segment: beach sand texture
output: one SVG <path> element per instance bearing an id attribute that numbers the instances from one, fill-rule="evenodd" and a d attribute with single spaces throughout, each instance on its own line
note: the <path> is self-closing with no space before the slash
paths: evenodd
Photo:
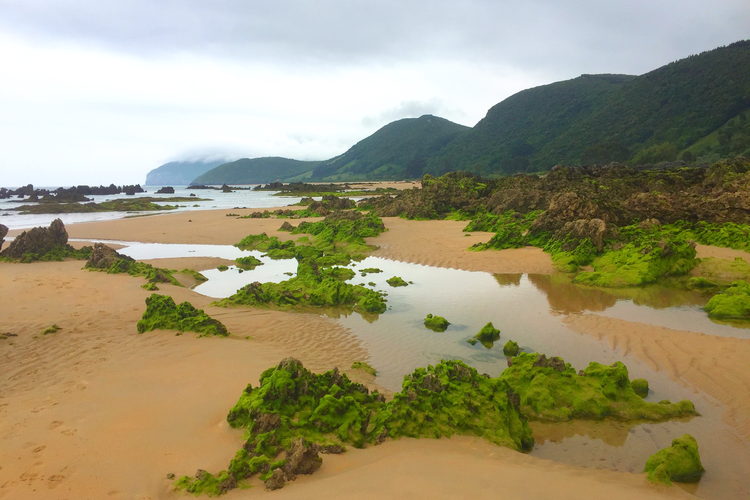
<path id="1" fill-rule="evenodd" d="M 203 338 L 161 330 L 138 335 L 134 329 L 149 293 L 140 287 L 143 279 L 82 270 L 80 260 L 61 263 L 0 264 L 0 301 L 3 305 L 0 330 L 18 334 L 0 342 L 0 498 L 177 498 L 165 474 L 222 469 L 238 447 L 242 434 L 226 426 L 225 415 L 247 383 L 256 383 L 261 372 L 286 356 L 295 356 L 313 370 L 350 366 L 354 360 L 367 360 L 367 354 L 353 335 L 332 320 L 315 315 L 243 308 L 226 309 L 209 306 L 211 300 L 184 288 L 164 285 L 161 290 L 179 301 L 188 300 L 225 323 L 233 335 L 230 339 Z M 682 489 L 651 486 L 643 475 L 588 469 L 555 463 L 499 448 L 474 438 L 459 437 L 448 440 L 401 440 L 325 458 L 323 467 L 315 475 L 301 478 L 278 492 L 266 493 L 261 486 L 231 492 L 226 498 L 262 497 L 295 498 L 589 498 L 690 498 Z M 601 339 L 616 350 L 631 353 L 684 384 L 707 393 L 727 407 L 727 419 L 746 440 L 750 435 L 750 372 L 747 368 L 750 340 L 720 338 L 590 315 L 573 315 L 566 320 L 576 330 Z M 493 272 L 550 272 L 549 256 L 536 249 L 478 253 L 465 250 L 470 244 L 488 239 L 487 233 L 464 236 L 462 221 L 407 221 L 389 218 L 385 220 L 389 231 L 371 241 L 381 247 L 375 255 L 425 264 Z M 71 237 L 183 243 L 234 243 L 247 234 L 261 232 L 286 238 L 290 235 L 274 231 L 282 221 L 270 219 L 234 219 L 221 210 L 162 215 L 68 226 Z M 209 259 L 174 259 L 167 267 L 201 269 L 218 261 Z M 56 333 L 42 336 L 39 331 L 54 323 L 62 328 Z"/>

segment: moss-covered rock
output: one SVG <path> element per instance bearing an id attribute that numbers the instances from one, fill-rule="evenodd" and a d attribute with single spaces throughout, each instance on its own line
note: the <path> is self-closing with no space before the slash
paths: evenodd
<path id="1" fill-rule="evenodd" d="M 573 419 L 602 419 L 607 417 L 624 420 L 639 419 L 657 421 L 697 414 L 691 401 L 686 400 L 675 403 L 666 402 L 654 403 L 647 402 L 635 392 L 628 377 L 627 367 L 621 361 L 608 366 L 593 362 L 578 374 L 571 365 L 556 357 L 548 358 L 544 354 L 520 353 L 509 361 L 509 367 L 501 374 L 500 379 L 505 380 L 520 396 L 521 411 L 529 419 L 547 421 L 565 421 Z"/>
<path id="2" fill-rule="evenodd" d="M 102 271 L 111 274 L 126 273 L 132 276 L 140 276 L 146 278 L 149 283 L 169 283 L 174 285 L 181 286 L 179 282 L 173 275 L 173 271 L 155 267 L 149 264 L 137 261 L 128 256 L 120 254 L 113 249 L 101 243 L 96 243 L 84 267 L 85 268 L 94 271 Z"/>
<path id="3" fill-rule="evenodd" d="M 480 329 L 480 330 L 471 340 L 473 340 L 472 344 L 479 342 L 487 348 L 491 348 L 494 344 L 495 341 L 499 340 L 500 336 L 500 330 L 496 329 L 490 321 Z"/>
<path id="4" fill-rule="evenodd" d="M 687 434 L 673 440 L 671 446 L 658 451 L 647 460 L 644 470 L 651 481 L 670 485 L 673 481 L 690 483 L 699 481 L 704 471 L 699 454 L 697 442 L 693 436 Z"/>
<path id="5" fill-rule="evenodd" d="M 214 475 L 201 470 L 192 477 L 185 476 L 176 481 L 176 487 L 194 493 L 217 495 L 237 486 L 247 478 L 259 473 L 268 488 L 278 488 L 298 474 L 314 472 L 320 465 L 319 452 L 341 453 L 346 445 L 358 447 L 382 442 L 385 438 L 405 436 L 434 438 L 459 434 L 480 436 L 494 443 L 518 450 L 529 450 L 533 444 L 532 434 L 525 420 L 518 410 L 516 397 L 506 383 L 479 375 L 476 370 L 458 361 L 446 361 L 431 367 L 418 369 L 404 379 L 403 389 L 387 404 L 383 396 L 351 381 L 336 369 L 320 374 L 310 373 L 299 361 L 289 358 L 262 374 L 259 387 L 248 386 L 226 418 L 231 426 L 246 429 L 246 441 L 231 461 L 227 469 Z"/>
<path id="6" fill-rule="evenodd" d="M 503 347 L 503 351 L 504 355 L 509 357 L 516 356 L 520 351 L 520 347 L 516 342 L 512 340 L 508 340 Z"/>
<path id="7" fill-rule="evenodd" d="M 88 259 L 92 251 L 92 247 L 86 246 L 80 249 L 75 249 L 68 244 L 68 235 L 63 223 L 60 219 L 56 219 L 47 227 L 35 227 L 18 235 L 0 254 L 0 258 L 6 261 L 28 263 L 39 261 L 61 261 L 68 258 L 79 259 Z M 7 227 L 3 235 L 7 234 Z"/>
<path id="8" fill-rule="evenodd" d="M 442 332 L 446 330 L 450 324 L 445 318 L 440 316 L 431 314 L 427 314 L 424 320 L 424 324 L 426 328 L 430 329 L 437 332 Z"/>
<path id="9" fill-rule="evenodd" d="M 722 320 L 731 320 L 750 321 L 750 283 L 743 281 L 735 281 L 727 288 L 710 299 L 704 308 L 708 313 L 709 317 Z"/>
<path id="10" fill-rule="evenodd" d="M 366 362 L 360 361 L 356 361 L 352 364 L 351 368 L 355 370 L 359 370 L 369 374 L 373 376 L 377 376 L 377 370 L 370 365 Z"/>
<path id="11" fill-rule="evenodd" d="M 360 272 L 362 276 L 366 276 L 368 274 L 382 273 L 383 271 L 378 268 L 374 268 L 370 267 L 372 268 L 365 268 L 360 270 Z"/>
<path id="12" fill-rule="evenodd" d="M 635 379 L 631 380 L 631 386 L 635 393 L 639 396 L 643 398 L 647 397 L 649 390 L 649 384 L 647 380 L 639 378 L 640 379 Z"/>
<path id="13" fill-rule="evenodd" d="M 55 333 L 61 330 L 61 328 L 57 324 L 53 324 L 53 325 L 47 327 L 40 331 L 42 335 L 47 335 Z"/>
<path id="14" fill-rule="evenodd" d="M 386 280 L 386 281 L 390 286 L 395 287 L 403 287 L 408 286 L 408 283 L 400 277 L 398 276 L 394 276 Z"/>
<path id="15" fill-rule="evenodd" d="M 320 307 L 342 307 L 363 313 L 383 313 L 387 307 L 382 294 L 362 286 L 344 282 L 353 277 L 355 273 L 349 268 L 321 267 L 320 260 L 312 257 L 298 256 L 298 268 L 297 275 L 287 280 L 277 283 L 269 282 L 265 283 L 255 282 L 245 286 L 229 297 L 218 302 L 219 306 L 246 305 L 257 306 L 272 305 L 284 308 L 296 308 L 309 306 Z"/>
<path id="16" fill-rule="evenodd" d="M 197 309 L 188 302 L 176 305 L 172 297 L 158 294 L 153 294 L 146 299 L 146 310 L 137 324 L 138 333 L 159 329 L 166 329 L 197 332 L 202 336 L 212 335 L 227 336 L 228 332 L 225 326 L 217 320 L 208 316 L 202 309 Z"/>
<path id="17" fill-rule="evenodd" d="M 218 271 L 223 272 L 227 271 L 230 268 L 226 265 L 223 264 L 219 265 L 218 264 L 217 269 Z"/>

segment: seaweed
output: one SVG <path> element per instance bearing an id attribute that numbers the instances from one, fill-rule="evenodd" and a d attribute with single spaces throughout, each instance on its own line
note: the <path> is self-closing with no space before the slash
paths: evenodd
<path id="1" fill-rule="evenodd" d="M 650 457 L 645 464 L 644 471 L 650 481 L 658 483 L 669 484 L 673 481 L 693 483 L 699 481 L 704 471 L 700 458 L 697 442 L 693 436 L 686 434 L 673 440 L 671 446 L 660 450 Z"/>
<path id="2" fill-rule="evenodd" d="M 47 327 L 42 330 L 41 333 L 42 335 L 46 335 L 58 332 L 62 328 L 57 325 L 58 324 L 54 324 L 52 325 Z"/>
<path id="3" fill-rule="evenodd" d="M 219 306 L 244 305 L 274 305 L 284 308 L 310 306 L 342 306 L 361 313 L 381 313 L 385 311 L 386 305 L 382 295 L 363 286 L 344 283 L 355 275 L 351 268 L 321 267 L 319 259 L 312 257 L 298 257 L 298 268 L 296 276 L 278 283 L 269 282 L 265 283 L 255 282 L 245 286 L 229 297 L 218 302 Z"/>
<path id="4" fill-rule="evenodd" d="M 347 445 L 360 447 L 403 436 L 433 438 L 457 434 L 476 435 L 497 444 L 527 452 L 533 445 L 533 437 L 526 421 L 518 411 L 517 400 L 505 382 L 480 376 L 476 370 L 458 361 L 444 361 L 437 365 L 418 369 L 404 378 L 403 389 L 388 403 L 380 394 L 352 381 L 336 369 L 320 374 L 311 373 L 297 360 L 289 358 L 262 373 L 259 387 L 248 385 L 226 418 L 231 427 L 246 429 L 246 441 L 225 470 L 213 475 L 200 469 L 193 477 L 183 476 L 175 482 L 175 487 L 192 493 L 221 494 L 237 486 L 250 477 L 259 474 L 269 489 L 279 488 L 298 474 L 314 472 L 321 464 L 320 452 L 341 453 Z"/>
<path id="5" fill-rule="evenodd" d="M 395 287 L 403 287 L 408 286 L 408 283 L 400 277 L 398 276 L 394 276 L 386 280 L 386 281 L 390 286 Z"/>
<path id="6" fill-rule="evenodd" d="M 517 356 L 520 351 L 520 347 L 516 342 L 512 340 L 508 340 L 503 347 L 503 354 L 508 357 Z"/>
<path id="7" fill-rule="evenodd" d="M 374 214 L 365 214 L 354 211 L 336 211 L 325 217 L 322 221 L 314 222 L 301 222 L 291 233 L 296 234 L 304 233 L 313 235 L 312 246 L 326 254 L 344 254 L 355 260 L 359 260 L 371 252 L 373 248 L 365 242 L 364 238 L 377 236 L 385 230 L 382 220 Z"/>
<path id="8" fill-rule="evenodd" d="M 649 384 L 647 380 L 639 378 L 640 379 L 635 379 L 631 380 L 631 386 L 635 393 L 640 397 L 644 398 L 648 395 L 649 391 Z"/>
<path id="9" fill-rule="evenodd" d="M 750 283 L 746 281 L 735 281 L 727 288 L 714 296 L 709 300 L 704 308 L 711 319 L 750 321 Z"/>
<path id="10" fill-rule="evenodd" d="M 593 362 L 577 374 L 571 365 L 556 357 L 548 358 L 544 354 L 520 353 L 509 361 L 509 367 L 499 376 L 520 395 L 521 412 L 529 419 L 547 421 L 565 421 L 573 419 L 602 419 L 607 417 L 622 420 L 637 420 L 661 421 L 673 418 L 697 415 L 694 406 L 689 400 L 672 403 L 665 401 L 658 403 L 647 402 L 635 392 L 629 379 L 627 367 L 619 361 L 608 366 Z"/>
<path id="11" fill-rule="evenodd" d="M 483 326 L 477 334 L 472 338 L 473 342 L 469 342 L 473 345 L 477 342 L 481 342 L 483 346 L 489 349 L 493 346 L 495 341 L 497 341 L 500 337 L 500 330 L 496 329 L 490 321 L 487 324 Z"/>
<path id="12" fill-rule="evenodd" d="M 157 329 L 167 329 L 196 332 L 203 336 L 211 335 L 224 336 L 229 335 L 226 327 L 219 321 L 209 316 L 201 309 L 197 309 L 188 302 L 176 305 L 172 297 L 158 294 L 151 294 L 146 300 L 146 309 L 141 319 L 137 324 L 137 331 L 141 333 Z"/>
<path id="13" fill-rule="evenodd" d="M 228 270 L 230 268 L 226 265 L 223 264 L 219 265 L 218 265 L 216 269 L 221 272 L 224 272 Z"/>
<path id="14" fill-rule="evenodd" d="M 374 268 L 370 267 L 372 268 L 365 268 L 360 270 L 360 272 L 362 276 L 366 276 L 368 274 L 382 273 L 383 271 L 378 268 Z"/>
<path id="15" fill-rule="evenodd" d="M 442 332 L 446 330 L 450 324 L 445 318 L 440 316 L 431 314 L 427 314 L 424 320 L 424 326 L 427 328 L 437 332 Z"/>
<path id="16" fill-rule="evenodd" d="M 351 368 L 356 370 L 360 370 L 373 376 L 377 376 L 377 370 L 367 363 L 362 361 L 356 361 L 352 364 Z"/>

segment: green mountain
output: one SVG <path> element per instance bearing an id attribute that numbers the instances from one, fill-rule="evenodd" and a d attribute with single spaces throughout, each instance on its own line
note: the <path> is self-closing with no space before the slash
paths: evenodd
<path id="1" fill-rule="evenodd" d="M 322 162 L 312 171 L 312 180 L 339 181 L 386 180 L 422 177 L 428 159 L 438 153 L 449 143 L 467 132 L 469 128 L 432 115 L 425 115 L 418 118 L 402 119 L 388 124 L 353 146 L 342 155 Z"/>
<path id="2" fill-rule="evenodd" d="M 280 157 L 264 157 L 249 159 L 245 158 L 222 164 L 192 179 L 192 184 L 261 184 L 284 180 L 308 173 L 321 162 L 296 160 Z"/>
<path id="3" fill-rule="evenodd" d="M 455 140 L 439 154 L 428 160 L 427 172 L 438 174 L 458 170 L 468 170 L 486 175 L 547 170 L 556 164 L 570 165 L 624 161 L 643 163 L 697 158 L 708 161 L 721 157 L 750 153 L 749 131 L 746 112 L 750 109 L 750 41 L 742 41 L 677 61 L 640 76 L 610 75 L 588 75 L 519 92 L 491 108 L 485 117 L 468 133 Z"/>
<path id="4" fill-rule="evenodd" d="M 201 160 L 197 161 L 176 161 L 167 163 L 152 170 L 147 174 L 145 185 L 155 186 L 174 185 L 189 185 L 194 178 L 215 167 L 225 162 L 227 160 L 206 161 Z"/>

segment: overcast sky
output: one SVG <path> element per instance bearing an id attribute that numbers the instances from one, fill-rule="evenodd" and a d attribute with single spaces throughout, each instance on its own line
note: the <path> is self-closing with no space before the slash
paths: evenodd
<path id="1" fill-rule="evenodd" d="M 672 61 L 750 36 L 750 2 L 746 0 L 511 1 L 457 0 L 336 0 L 251 1 L 243 0 L 0 0 L 0 187 L 24 184 L 57 185 L 143 182 L 147 171 L 171 160 L 211 157 L 235 158 L 277 155 L 303 159 L 324 159 L 338 154 L 392 120 L 432 113 L 472 127 L 492 105 L 520 90 L 589 73 L 643 73 Z"/>

